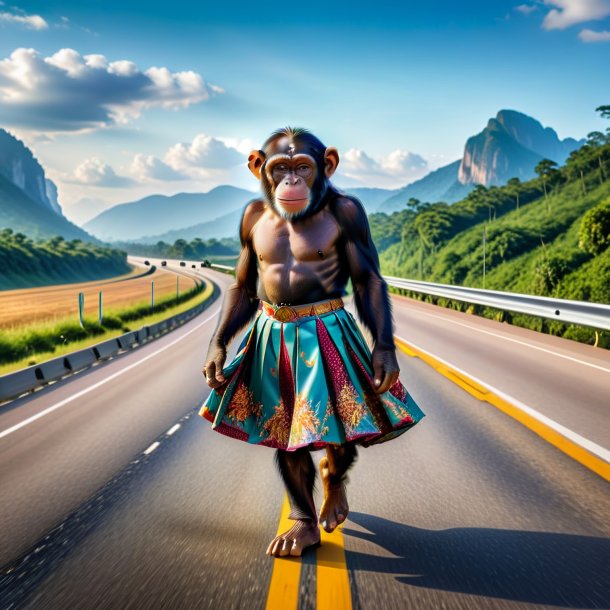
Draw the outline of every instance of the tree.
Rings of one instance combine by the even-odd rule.
[[[412,210],[417,213],[418,212],[427,204],[422,203],[419,199],[412,197],[407,201],[406,206],[407,208]]]
[[[602,153],[601,148],[610,140],[601,132],[595,131],[589,133],[587,136],[587,143],[592,149],[597,158],[600,171],[600,183],[601,185],[606,178],[606,174],[604,165],[602,159]]]
[[[599,112],[602,118],[610,119],[610,105],[603,105],[596,108],[596,112]]]
[[[583,216],[579,230],[579,247],[589,253],[595,256],[610,246],[610,197],[596,206],[588,210]]]
[[[550,211],[550,207],[548,199],[547,183],[550,187],[555,182],[559,174],[557,167],[557,163],[549,159],[544,158],[536,166],[534,170],[538,175],[542,182],[543,186],[545,200],[547,204],[547,211]]]
[[[521,181],[518,177],[514,177],[508,180],[507,185],[511,194],[514,194],[516,201],[516,209],[519,210],[519,201]]]

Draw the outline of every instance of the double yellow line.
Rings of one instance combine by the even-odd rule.
[[[317,610],[352,610],[349,580],[346,564],[342,524],[331,535],[321,528],[321,546],[316,549],[316,604]],[[302,562],[300,557],[273,558],[274,563],[267,600],[266,610],[297,610],[300,592],[300,579]],[[285,496],[278,528],[278,535],[288,530],[294,523],[288,519],[290,508],[287,496]]]

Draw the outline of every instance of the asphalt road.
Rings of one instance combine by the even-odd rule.
[[[0,432],[51,406],[68,402],[0,440],[0,608],[62,609],[169,608],[265,608],[275,561],[263,553],[276,532],[284,495],[270,448],[250,446],[215,433],[196,411],[209,391],[200,373],[219,303],[170,335],[0,409]],[[402,380],[427,415],[420,424],[394,441],[361,450],[349,483],[350,514],[342,532],[353,608],[610,608],[610,489],[608,483],[497,409],[474,398],[420,360],[398,352]],[[393,298],[397,334],[430,351],[447,349],[440,355],[493,384],[511,383],[508,391],[570,427],[595,416],[594,424],[581,424],[577,431],[608,448],[608,412],[603,409],[604,367],[605,354],[590,353],[569,341],[539,349],[541,339],[516,329],[401,298]],[[299,609],[316,607],[316,551],[310,551],[302,560]],[[222,287],[231,280],[225,275],[205,270]],[[600,384],[602,394],[581,390]],[[559,349],[573,361],[549,353]],[[594,363],[600,368],[577,364],[577,359]],[[507,334],[521,343],[496,336]]]

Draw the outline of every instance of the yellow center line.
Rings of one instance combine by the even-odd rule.
[[[540,436],[546,441],[603,478],[610,481],[610,464],[591,453],[578,444],[560,434],[549,426],[524,411],[497,394],[467,376],[463,372],[452,369],[448,364],[442,363],[432,356],[407,343],[403,339],[395,337],[396,344],[406,355],[418,357],[446,377],[479,400],[487,402],[519,422]]]
[[[299,595],[299,587],[301,567],[301,557],[283,557],[273,559],[274,564],[269,589],[266,606],[266,610],[296,610],[298,607]],[[294,522],[288,518],[290,511],[290,507],[287,495],[285,495],[278,528],[277,535],[279,535],[291,528]]]
[[[321,528],[321,544],[316,553],[317,572],[316,576],[317,598],[316,606],[318,610],[351,610],[352,606],[349,579],[346,564],[342,524],[334,532],[329,534]],[[301,557],[284,557],[273,559],[274,563],[265,610],[297,610],[299,602],[299,591],[301,567]],[[293,521],[288,519],[290,508],[288,497],[285,496],[282,508],[277,535],[287,531],[293,525]]]
[[[342,525],[336,528],[333,533],[327,533],[321,527],[321,545],[317,550],[317,610],[351,610],[352,606],[349,578],[347,570]]]

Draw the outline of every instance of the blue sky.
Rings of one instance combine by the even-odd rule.
[[[84,197],[115,203],[151,194],[206,190],[224,182],[256,189],[242,162],[249,148],[258,147],[273,129],[288,124],[308,127],[328,145],[338,146],[342,157],[336,183],[395,188],[460,157],[466,138],[476,133],[502,108],[521,110],[555,129],[561,137],[580,137],[605,126],[593,108],[610,102],[610,0],[479,1],[383,2],[201,2],[84,1],[71,3],[48,0],[0,4],[0,125],[25,140],[59,186],[61,203],[66,207]]]

